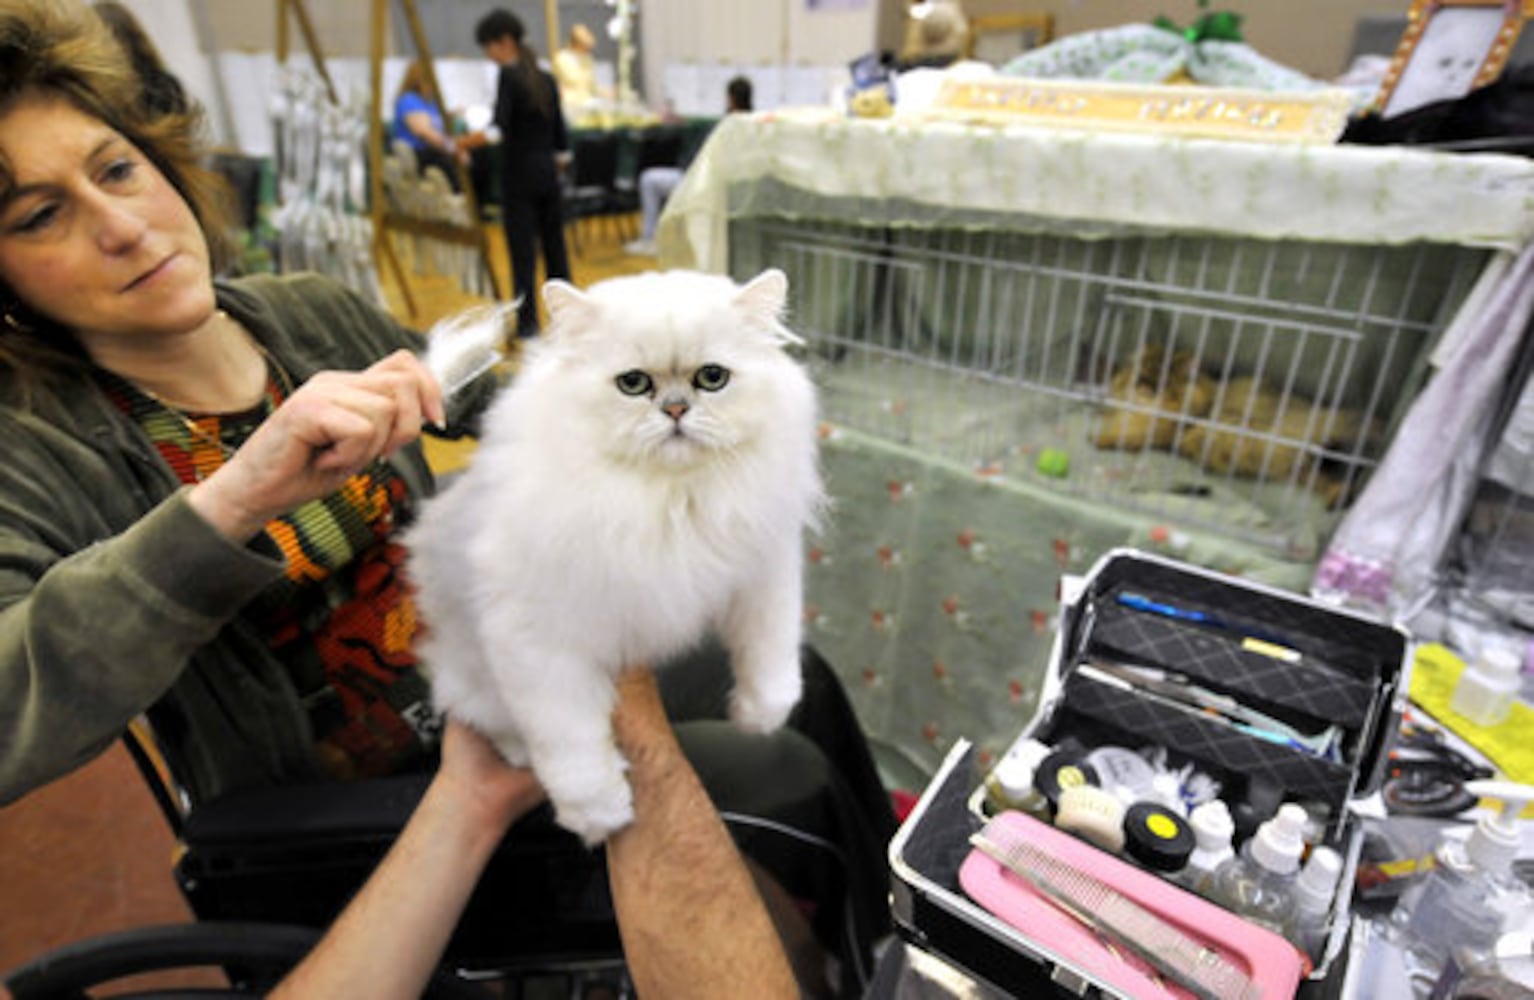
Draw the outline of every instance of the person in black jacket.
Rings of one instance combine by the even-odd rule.
[[[520,295],[518,334],[524,337],[537,335],[538,327],[535,284],[537,244],[542,244],[546,279],[571,277],[564,239],[557,159],[567,158],[569,146],[557,85],[551,75],[538,66],[535,51],[524,43],[525,29],[520,19],[505,9],[494,9],[478,22],[474,38],[488,57],[500,67],[493,121],[501,133],[502,213],[515,294]]]

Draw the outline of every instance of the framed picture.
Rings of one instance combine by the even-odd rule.
[[[1398,46],[1375,104],[1383,117],[1389,118],[1434,102],[1463,97],[1473,89],[1494,81],[1505,65],[1525,21],[1534,13],[1534,0],[1412,0],[1407,27]]]
[[[1024,52],[1048,43],[1053,39],[1054,22],[1052,13],[1043,12],[1030,14],[973,15],[969,20],[970,31],[965,50],[965,57],[999,65]]]

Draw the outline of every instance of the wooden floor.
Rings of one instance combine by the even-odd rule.
[[[50,949],[102,933],[158,923],[183,922],[191,918],[171,878],[174,841],[148,792],[124,751],[116,747],[94,762],[0,811],[0,974]],[[635,230],[632,221],[625,232],[593,224],[583,231],[579,249],[571,244],[573,281],[582,288],[602,279],[654,269],[654,258],[625,255],[620,246]],[[423,330],[439,317],[481,301],[461,293],[454,282],[436,275],[409,278],[418,313],[406,316],[400,291],[384,267],[385,293],[397,315],[408,324]],[[504,243],[498,226],[487,228],[491,262],[504,286],[509,283]],[[429,454],[439,469],[451,469],[468,458],[468,446],[429,447]]]

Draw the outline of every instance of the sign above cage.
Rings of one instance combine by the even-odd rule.
[[[1023,124],[1102,131],[1107,130],[1278,143],[1331,144],[1341,135],[1352,107],[1353,95],[1342,89],[1278,92],[1182,85],[1121,84],[1091,81],[1012,78],[947,79],[927,115],[938,119],[997,125]]]

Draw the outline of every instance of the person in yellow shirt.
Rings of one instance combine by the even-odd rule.
[[[596,80],[594,55],[595,37],[585,25],[577,23],[570,29],[567,45],[556,53],[552,62],[553,73],[560,89],[567,112],[573,117],[601,96]]]

